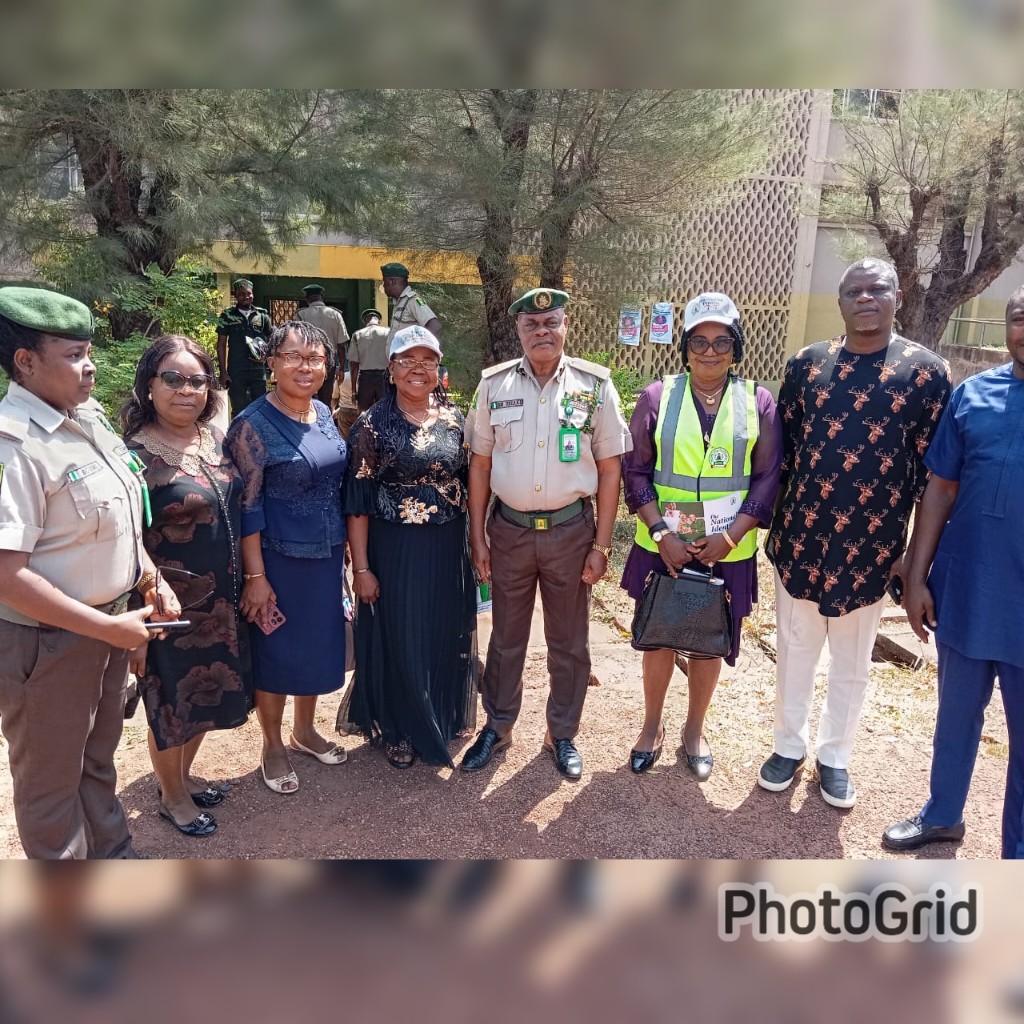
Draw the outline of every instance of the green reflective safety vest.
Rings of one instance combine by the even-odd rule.
[[[741,504],[749,490],[753,449],[759,435],[759,420],[755,396],[756,382],[738,378],[731,379],[723,395],[706,450],[699,415],[692,400],[688,374],[665,376],[655,433],[656,455],[653,484],[663,515],[666,503],[694,502],[739,494]],[[737,561],[754,556],[757,548],[757,529],[748,532],[723,561]],[[658,551],[646,525],[637,517],[635,543],[650,551]]]

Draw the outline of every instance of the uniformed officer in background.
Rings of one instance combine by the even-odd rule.
[[[381,325],[381,316],[377,308],[363,310],[361,317],[364,326],[353,333],[348,350],[351,396],[360,412],[364,412],[384,396],[389,362],[389,340],[391,335],[388,329]]]
[[[298,320],[310,323],[324,331],[334,353],[333,364],[329,361],[324,383],[319,390],[316,397],[333,411],[338,404],[334,399],[335,382],[339,374],[344,375],[345,347],[349,340],[349,335],[342,313],[337,309],[326,304],[324,298],[325,289],[321,284],[312,283],[302,288],[308,306],[297,309],[296,316]]]
[[[391,316],[388,345],[398,330],[416,324],[424,327],[440,340],[442,323],[426,303],[408,283],[409,270],[403,263],[391,262],[381,266],[383,290],[388,297],[394,300],[394,306]]]
[[[0,408],[0,723],[8,741],[15,815],[24,852],[29,858],[64,859],[133,857],[134,853],[124,813],[116,794],[114,756],[122,731],[130,651],[154,637],[143,621],[177,618],[180,607],[173,593],[159,577],[142,544],[146,504],[141,468],[107,420],[99,403],[90,398],[96,370],[90,358],[93,321],[88,306],[57,293],[34,288],[0,287],[0,364],[12,382]],[[133,590],[144,596],[145,608],[126,611]]]
[[[245,278],[233,282],[232,288],[235,304],[222,312],[217,324],[217,363],[220,386],[228,390],[232,416],[236,415],[249,404],[266,393],[265,346],[272,329],[272,323],[268,310],[253,305],[253,283]]]
[[[528,292],[509,307],[525,356],[484,370],[467,422],[466,437],[472,452],[469,473],[469,512],[473,564],[481,581],[492,581],[493,627],[481,689],[488,721],[461,761],[464,771],[477,771],[487,764],[495,751],[508,745],[521,705],[523,672],[538,581],[541,593],[550,678],[545,748],[552,752],[559,771],[572,780],[582,776],[582,759],[574,744],[591,673],[589,618],[591,588],[606,573],[619,495],[622,455],[633,447],[608,368],[563,354],[569,319],[565,309],[568,293],[542,287]],[[597,494],[597,532],[591,496]],[[488,520],[488,505],[492,492],[496,500]]]

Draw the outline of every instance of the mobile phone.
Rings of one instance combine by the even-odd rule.
[[[162,631],[169,631],[182,630],[191,628],[192,624],[191,620],[176,620],[165,622],[144,622],[146,628],[155,632]]]
[[[268,636],[287,621],[280,609],[275,604],[271,603],[268,607],[267,617],[265,622],[258,617],[255,621],[257,626]]]
[[[886,586],[886,590],[896,605],[901,605],[904,592],[903,581],[898,575],[891,578]]]

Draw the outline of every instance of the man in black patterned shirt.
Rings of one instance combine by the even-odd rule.
[[[847,769],[867,686],[870,660],[889,578],[900,574],[910,514],[926,483],[923,457],[950,393],[948,367],[938,355],[894,333],[893,324],[902,296],[894,266],[881,260],[868,259],[850,265],[839,282],[839,308],[847,330],[843,336],[806,347],[788,361],[778,403],[784,438],[781,497],[766,544],[766,552],[775,567],[778,647],[774,753],[760,768],[758,784],[772,792],[786,789],[805,761],[816,665],[827,637],[830,655],[827,690],[815,743],[821,796],[840,809],[853,806],[857,795]]]

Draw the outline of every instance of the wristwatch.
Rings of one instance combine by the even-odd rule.
[[[659,520],[657,523],[653,524],[650,530],[651,539],[657,544],[667,537],[671,531],[668,526],[663,520]]]

